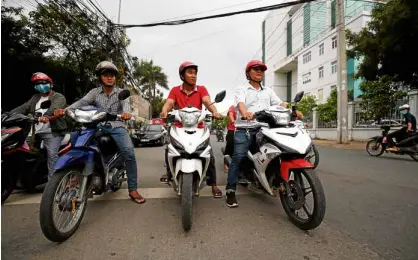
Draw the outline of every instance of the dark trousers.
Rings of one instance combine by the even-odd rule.
[[[216,177],[215,157],[214,156],[212,148],[210,151],[210,161],[208,167],[207,174],[207,178],[206,182],[208,186],[214,186],[217,184]],[[167,175],[170,179],[172,177],[171,173],[169,169],[168,156],[168,147],[166,147],[165,152],[165,162],[167,171]]]
[[[232,157],[234,153],[234,137],[235,131],[233,130],[228,130],[226,137],[226,144],[225,151],[225,155],[228,155]]]

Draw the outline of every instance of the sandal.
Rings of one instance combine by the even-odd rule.
[[[221,190],[217,188],[214,190],[212,188],[212,193],[214,198],[222,198],[222,194],[223,195]]]
[[[134,191],[129,192],[129,196],[134,202],[138,204],[142,204],[146,202],[145,198],[143,198],[136,190]]]

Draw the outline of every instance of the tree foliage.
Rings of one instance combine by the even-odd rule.
[[[418,44],[418,1],[414,0],[393,0],[383,4],[377,4],[372,13],[371,21],[358,33],[352,33],[348,31],[347,36],[348,42],[353,48],[346,53],[351,57],[362,58],[362,61],[358,68],[357,78],[363,78],[367,81],[378,81],[382,76],[387,75],[395,82],[404,84],[415,88],[417,87],[418,65],[418,52],[415,51]]]
[[[302,98],[302,100],[298,103],[297,108],[298,110],[302,112],[304,116],[308,116],[311,115],[314,108],[317,107],[317,104],[315,96],[311,95],[307,95]]]
[[[359,88],[363,91],[361,106],[363,112],[361,114],[362,118],[365,120],[373,119],[378,121],[382,118],[395,107],[397,106],[397,101],[408,94],[404,91],[399,91],[396,83],[388,76],[382,76],[379,80],[371,81],[366,81],[361,84]]]
[[[317,109],[318,113],[318,119],[324,122],[331,122],[336,120],[337,118],[337,90],[336,88],[331,91],[330,95],[327,99],[327,101],[323,104],[318,105]]]

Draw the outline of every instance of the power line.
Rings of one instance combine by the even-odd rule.
[[[179,25],[198,21],[218,18],[231,16],[240,14],[249,13],[254,13],[267,11],[289,7],[294,5],[306,3],[315,1],[317,0],[300,0],[284,3],[259,8],[255,8],[246,10],[227,13],[202,17],[188,19],[165,22],[142,24],[137,25],[133,24],[116,24],[116,26],[124,28],[147,27],[152,27],[166,25],[166,26]]]

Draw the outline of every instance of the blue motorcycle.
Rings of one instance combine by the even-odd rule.
[[[73,119],[77,125],[71,137],[72,147],[70,151],[60,157],[54,166],[56,171],[46,185],[40,205],[40,225],[43,233],[48,240],[55,242],[63,242],[74,234],[81,222],[87,206],[87,200],[92,194],[99,195],[109,190],[116,191],[120,189],[122,184],[126,180],[126,168],[121,154],[118,150],[116,144],[111,136],[102,134],[97,124],[110,121],[121,120],[121,116],[102,111],[92,105],[74,110],[66,110],[66,115]],[[130,96],[129,90],[122,90],[118,96],[119,100],[111,105],[116,105]]]

